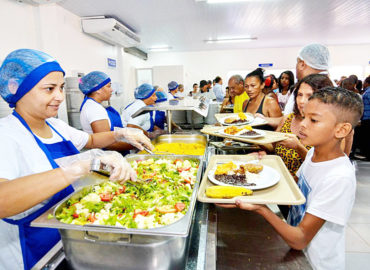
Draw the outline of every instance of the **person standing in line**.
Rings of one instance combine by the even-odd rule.
[[[356,176],[355,169],[348,157],[344,154],[341,148],[341,143],[357,124],[363,112],[363,105],[361,99],[357,94],[342,88],[326,87],[314,93],[310,98],[304,110],[305,117],[299,127],[299,136],[303,144],[312,146],[297,173],[299,187],[306,199],[305,203],[301,205],[295,205],[290,208],[287,223],[273,212],[266,205],[251,204],[243,202],[237,198],[235,204],[224,204],[218,205],[225,208],[237,208],[256,212],[266,219],[291,248],[303,251],[314,269],[345,270],[345,229],[355,200],[356,186]]]
[[[223,83],[221,77],[217,76],[214,81],[215,81],[215,83],[213,87],[213,91],[215,96],[216,96],[216,101],[219,102],[223,102],[225,95],[222,89],[222,85]]]
[[[193,86],[193,90],[189,92],[189,96],[194,96],[198,93],[199,87],[197,83],[194,83]]]
[[[299,52],[297,57],[296,70],[296,76],[298,80],[300,80],[305,77],[311,74],[323,74],[329,76],[328,69],[329,71],[329,66],[330,56],[329,51],[327,47],[321,44],[316,43],[312,43],[303,47]],[[284,109],[284,116],[293,112],[294,102],[294,95],[290,95]]]
[[[294,84],[294,75],[291,71],[287,70],[287,71],[282,72],[278,79],[279,91],[277,94],[279,104],[282,110],[284,110],[286,104],[293,90],[292,88]]]
[[[233,112],[236,113],[243,112],[243,105],[246,100],[249,100],[249,97],[245,90],[244,85],[244,80],[242,76],[240,75],[234,75],[232,76],[231,76],[228,82],[229,91],[231,97],[234,97],[234,105]]]

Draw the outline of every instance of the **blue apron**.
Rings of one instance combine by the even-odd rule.
[[[151,111],[149,112],[150,116],[150,129],[149,127],[148,132],[153,132],[154,130],[154,124],[155,126],[153,116],[153,111]]]
[[[107,112],[108,116],[110,120],[111,125],[110,130],[113,131],[114,129],[114,127],[118,127],[123,128],[123,126],[121,118],[119,112],[117,112],[112,106],[108,106],[110,107],[105,108]],[[80,111],[81,111],[87,100],[90,99],[99,104],[100,106],[101,104],[97,102],[92,98],[86,97],[85,98],[81,104]]]
[[[160,128],[160,129],[164,129],[166,121],[166,116],[165,112],[161,111],[156,111],[154,123],[154,125]]]
[[[155,131],[154,130],[155,120],[153,118],[153,111],[149,111],[150,117],[150,128],[146,131],[151,132]],[[131,105],[135,103],[133,102],[131,103],[130,104],[126,106],[125,110],[131,106]],[[150,105],[148,106],[152,106],[154,105]]]
[[[71,185],[52,196],[49,202],[41,208],[25,217],[18,220],[6,219],[2,219],[6,222],[18,226],[21,247],[24,266],[24,269],[31,269],[61,238],[57,229],[42,228],[30,227],[30,223],[51,207],[70,194],[74,191],[73,187]],[[13,111],[13,115],[25,126],[35,139],[38,145],[45,154],[53,168],[54,169],[59,167],[54,160],[59,158],[77,154],[80,153],[74,145],[69,141],[68,141],[46,121],[46,123],[64,140],[60,142],[51,144],[44,144],[31,130],[28,125],[20,115],[15,111]]]

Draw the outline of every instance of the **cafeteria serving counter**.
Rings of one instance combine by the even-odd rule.
[[[196,270],[205,269],[209,270],[260,269],[312,269],[303,252],[291,249],[279,235],[275,231],[272,226],[259,215],[253,212],[245,211],[238,209],[226,209],[218,207],[212,204],[206,204],[197,202],[195,207],[189,241],[189,248],[187,254],[187,260],[185,270]],[[58,243],[33,269],[53,270],[70,269],[64,255],[61,243]],[[205,156],[206,162],[215,151],[210,145]]]

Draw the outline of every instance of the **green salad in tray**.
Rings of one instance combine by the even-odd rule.
[[[79,198],[72,197],[66,202],[66,206],[55,216],[58,220],[64,223],[80,225],[89,224],[119,226],[127,228],[136,228],[145,229],[158,227],[170,224],[182,218],[186,213],[188,209],[199,165],[199,161],[194,159],[178,159],[174,160],[161,158],[151,158],[153,159],[132,161],[131,166],[136,170],[138,177],[142,181],[136,182],[128,181],[123,184],[109,181],[93,186],[91,190],[81,194]]]

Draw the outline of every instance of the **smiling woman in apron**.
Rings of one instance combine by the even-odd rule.
[[[51,57],[43,52],[26,49],[20,49],[9,54],[5,59],[0,69],[0,94],[10,107],[15,108],[12,114],[0,119],[0,219],[0,269],[30,269],[59,241],[60,237],[56,229],[36,228],[30,227],[30,223],[48,209],[73,191],[71,184],[84,175],[89,174],[91,158],[78,159],[81,148],[101,148],[123,139],[142,149],[141,143],[152,149],[149,139],[142,134],[130,129],[119,129],[112,132],[105,132],[97,134],[89,134],[71,127],[62,121],[54,118],[57,114],[59,106],[64,101],[64,72],[58,63]],[[121,155],[106,153],[97,158],[114,169],[111,175],[111,180],[122,180],[136,177],[131,167]],[[74,157],[78,161],[58,167],[58,158]]]
[[[123,126],[120,114],[111,106],[104,108],[101,103],[110,99],[113,91],[111,87],[111,80],[107,74],[99,71],[93,71],[81,78],[79,85],[79,88],[85,97],[80,108],[80,121],[83,130],[89,134],[109,131],[113,131],[115,127],[123,128]],[[119,151],[123,154],[127,154],[128,150],[132,149],[132,146],[123,142],[115,142],[115,143],[106,147],[106,149]]]

